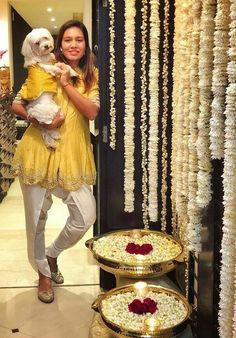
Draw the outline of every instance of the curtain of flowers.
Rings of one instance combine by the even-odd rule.
[[[172,223],[173,233],[181,238],[188,249],[197,254],[201,251],[201,241],[202,219],[204,208],[208,206],[212,196],[211,178],[212,170],[212,159],[224,159],[223,187],[224,191],[224,207],[221,271],[220,278],[219,333],[221,338],[232,338],[236,336],[236,241],[236,180],[235,176],[236,162],[236,123],[235,119],[236,91],[236,0],[175,0],[174,40],[174,64],[173,68],[171,178]],[[169,47],[168,40],[169,0],[164,1],[164,19],[160,21],[160,2],[156,0],[125,0],[124,75],[125,82],[124,99],[124,210],[131,213],[135,207],[135,169],[135,153],[140,152],[141,159],[139,171],[141,172],[143,226],[148,229],[150,221],[156,222],[161,215],[162,230],[166,230],[167,158],[167,136],[166,132],[168,109],[168,55]],[[110,34],[110,148],[116,150],[116,75],[115,15],[115,0],[109,0]],[[137,90],[136,75],[136,61],[138,53],[141,61],[140,86]],[[163,83],[162,94],[163,106],[161,119],[159,105],[160,97],[158,82],[161,77]],[[135,109],[136,98],[135,93],[140,95],[140,105],[137,113]],[[162,55],[160,55],[160,34],[161,28],[163,32]],[[136,35],[140,29],[141,46],[137,46]],[[137,29],[136,20],[138,14],[141,19],[141,27]],[[140,140],[133,138],[138,129]],[[160,171],[162,175],[161,186],[158,186]],[[158,205],[158,193],[161,194],[161,205]],[[163,61],[162,72],[160,70],[160,57]],[[142,12],[137,12],[138,1]]]
[[[216,0],[190,1],[176,1],[175,35],[174,66],[173,111],[172,164],[172,181],[173,225],[181,237],[187,244],[190,250],[198,252],[201,250],[201,218],[203,208],[208,205],[211,198],[211,160],[210,156],[209,123],[211,115],[211,93],[213,58],[214,24],[214,19],[216,8]]]
[[[208,205],[211,199],[211,174],[212,168],[211,159],[224,159],[223,179],[224,199],[223,235],[221,246],[220,297],[219,310],[219,334],[221,338],[232,338],[236,336],[236,239],[236,214],[235,210],[236,200],[236,181],[234,173],[236,166],[236,122],[235,118],[236,96],[236,29],[236,0],[194,0],[184,1],[176,0],[174,52],[174,71],[173,105],[172,164],[172,199],[173,229],[186,243],[189,249],[197,253],[201,251],[201,222],[204,208]]]
[[[168,60],[169,50],[169,1],[165,0],[162,6],[162,18],[160,18],[160,2],[156,0],[124,0],[124,151],[124,212],[131,213],[135,210],[136,186],[135,177],[136,171],[141,173],[142,214],[144,228],[149,228],[149,223],[161,221],[160,229],[166,231],[168,166],[167,159],[167,129],[168,103],[170,99],[168,92],[169,78]],[[109,44],[110,62],[109,82],[110,104],[110,140],[109,145],[112,150],[117,151],[117,124],[116,108],[119,103],[116,100],[116,66],[117,62],[116,58],[117,46],[115,42],[116,38],[116,21],[118,17],[116,13],[117,1],[109,0]],[[163,111],[160,117],[159,96],[159,85],[160,77],[162,77],[162,101]],[[160,55],[160,45],[161,43],[164,55]],[[138,101],[140,104],[137,108],[137,99],[134,95],[139,95]],[[160,59],[163,56],[162,67],[160,70]],[[137,59],[140,59],[140,69],[137,64]],[[161,29],[163,33],[162,41],[160,41]],[[159,145],[160,135],[163,142]],[[137,76],[137,71],[141,74],[139,79]],[[141,27],[137,21],[141,19]],[[140,157],[140,163],[136,158]],[[161,202],[160,207],[157,201]],[[138,138],[134,139],[137,134]]]

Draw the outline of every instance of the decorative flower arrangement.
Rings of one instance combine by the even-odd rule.
[[[152,245],[148,243],[140,245],[141,244],[129,243],[128,243],[125,250],[129,253],[132,254],[137,254],[146,255],[150,253],[153,249]]]
[[[164,0],[164,17],[163,26],[164,30],[163,47],[163,59],[162,82],[163,80],[162,89],[163,94],[162,101],[163,99],[162,116],[162,161],[161,159],[162,169],[161,198],[162,202],[161,213],[161,231],[165,232],[166,230],[167,222],[166,218],[167,214],[167,155],[168,157],[167,148],[167,129],[168,107],[169,97],[168,93],[169,73],[168,69],[169,67],[169,61],[168,63],[169,55],[169,15],[170,7],[169,0]]]
[[[3,55],[8,51],[6,50],[0,50],[0,59],[1,59]]]
[[[202,208],[206,207],[210,202],[212,193],[211,184],[211,173],[212,169],[210,149],[210,128],[211,106],[211,99],[213,60],[214,34],[215,24],[214,19],[216,12],[216,0],[207,0],[203,1],[200,28],[201,28],[200,37],[199,62],[199,97],[200,101],[198,123],[198,136],[197,143],[198,165],[198,184],[197,199],[198,205]]]
[[[147,9],[147,0],[142,0],[142,11],[141,40],[141,88],[140,92],[141,96],[141,124],[140,128],[141,132],[141,148],[142,158],[141,162],[142,172],[142,194],[143,198],[142,205],[142,215],[144,227],[146,229],[148,229],[148,203],[147,184],[148,180],[147,163],[147,136],[146,138],[147,130],[147,92],[146,94],[147,88],[147,73],[146,69],[147,65]]]
[[[200,251],[201,247],[201,235],[200,233],[202,217],[202,211],[197,202],[197,191],[198,187],[197,180],[198,164],[196,144],[198,136],[198,132],[197,123],[198,119],[200,102],[199,101],[199,62],[198,58],[200,38],[200,27],[202,0],[196,0],[193,5],[191,14],[193,19],[192,34],[190,65],[191,72],[190,73],[190,91],[191,97],[189,117],[189,140],[188,144],[189,148],[189,165],[188,184],[189,188],[187,209],[188,213],[188,223],[187,227],[188,245],[189,250]],[[188,272],[186,270],[186,276],[188,276]],[[186,288],[188,284],[186,283]]]
[[[225,92],[228,81],[227,71],[228,55],[229,38],[230,6],[230,2],[223,0],[217,0],[217,10],[215,18],[214,47],[213,51],[214,53],[214,63],[212,85],[213,98],[212,105],[212,115],[210,121],[210,143],[211,155],[213,159],[220,159],[224,157],[224,124],[225,118],[224,114],[225,106]]]
[[[128,330],[140,331],[144,329],[145,320],[149,318],[156,318],[160,324],[160,329],[170,328],[171,327],[177,325],[186,319],[188,312],[185,304],[174,296],[163,292],[160,293],[152,291],[148,291],[145,298],[137,298],[136,292],[126,292],[112,295],[102,300],[101,305],[102,313],[105,317],[109,321]],[[142,305],[146,302],[146,306]],[[130,311],[130,307],[133,311]],[[147,308],[150,311],[146,311]]]
[[[3,60],[3,55],[8,51],[6,50],[0,50],[0,67],[5,67]]]
[[[153,300],[150,298],[146,298],[142,301],[139,299],[134,299],[128,306],[129,311],[140,315],[148,313],[154,314],[157,310],[157,303]]]
[[[125,53],[124,58],[125,68],[124,72],[125,82],[124,103],[125,107],[124,118],[124,134],[125,132],[124,141],[124,188],[125,210],[127,212],[133,212],[134,208],[134,189],[135,185],[134,176],[134,125],[135,127],[134,111],[135,101],[134,96],[135,60],[135,17],[136,13],[135,4],[135,0],[125,0]]]
[[[110,146],[114,151],[116,147],[116,119],[115,96],[116,92],[115,83],[115,73],[116,69],[115,54],[115,11],[116,13],[115,5],[115,1],[113,0],[109,0],[109,31],[110,35],[109,48],[110,57],[109,58],[110,65],[109,66],[110,70],[109,77],[110,102]]]
[[[212,97],[212,79],[214,34],[214,21],[216,10],[216,1],[212,0],[188,2],[177,0],[176,5],[174,52],[174,64],[173,115],[172,124],[173,128],[172,141],[172,209],[174,234],[178,233],[179,236],[190,250],[197,252],[201,251],[201,233],[203,208],[207,206],[211,198],[211,172],[210,139],[209,135]]]
[[[223,221],[221,251],[222,256],[221,260],[220,283],[219,319],[219,334],[220,338],[231,338],[236,337],[236,271],[235,266],[236,248],[235,244],[236,226],[236,210],[235,206],[236,200],[236,182],[235,178],[236,158],[235,148],[236,140],[236,117],[235,113],[236,97],[236,69],[235,65],[236,55],[236,5],[235,1],[231,0],[230,13],[230,17],[231,21],[230,26],[230,46],[228,53],[230,61],[227,69],[229,82],[226,93],[225,126],[225,139],[224,160],[223,183],[224,193],[223,200],[224,210]]]
[[[159,132],[158,128],[159,106],[159,83],[160,67],[159,62],[160,40],[160,23],[159,12],[160,0],[150,0],[150,39],[149,43],[150,49],[150,59],[148,73],[149,81],[148,85],[149,103],[149,117],[148,140],[147,148],[148,150],[148,210],[150,221],[156,222],[158,218],[158,174],[159,174],[157,157],[158,157]],[[146,39],[146,31],[142,30],[142,40],[143,46]],[[144,152],[142,154],[144,167],[146,165],[145,161]],[[143,115],[146,116],[146,111],[143,111]],[[143,194],[145,194],[145,190],[143,187]],[[146,137],[144,133],[143,138]]]
[[[150,235],[145,235],[139,239],[135,239],[133,243],[130,242],[130,237],[126,235],[122,235],[106,236],[100,238],[94,242],[93,247],[95,253],[105,258],[120,262],[127,263],[136,263],[141,257],[143,262],[150,263],[154,263],[166,261],[170,260],[178,256],[182,252],[182,248],[178,243],[171,240],[167,238],[153,234],[148,234]]]
[[[188,143],[189,131],[189,116],[190,94],[190,82],[189,75],[191,44],[191,33],[192,23],[190,15],[190,11],[193,3],[177,0],[175,4],[176,8],[175,15],[174,59],[174,68],[173,77],[174,81],[173,94],[173,100],[172,127],[173,125],[172,140],[171,169],[172,181],[172,190],[171,194],[172,204],[172,219],[173,233],[178,235],[185,244],[187,244],[187,223],[188,217],[187,212],[188,190],[188,175],[189,169],[188,165],[189,155]]]

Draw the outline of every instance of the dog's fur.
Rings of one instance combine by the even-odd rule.
[[[37,65],[45,71],[53,76],[56,76],[59,69],[56,65],[50,64],[54,58],[54,55],[51,53],[54,47],[54,43],[53,38],[49,31],[44,28],[35,28],[27,35],[23,43],[21,52],[24,57],[24,67],[27,68],[33,65]],[[34,100],[29,102],[26,107],[28,115],[28,117],[32,117],[36,119],[41,123],[51,124],[53,120],[56,115],[60,111],[60,107],[54,102],[53,98],[53,94],[45,90],[38,98]],[[42,127],[42,135],[46,145],[51,148],[56,148],[56,140],[59,139],[59,134],[57,130],[48,130]],[[71,67],[70,72],[72,77],[78,75]]]

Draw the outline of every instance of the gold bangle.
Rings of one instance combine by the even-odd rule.
[[[64,88],[66,87],[71,84],[68,82],[64,85],[61,86]]]

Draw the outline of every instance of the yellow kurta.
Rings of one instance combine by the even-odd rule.
[[[55,150],[47,148],[42,138],[40,129],[31,124],[24,134],[18,145],[13,161],[13,173],[19,176],[25,184],[39,184],[44,187],[50,189],[58,187],[71,191],[79,189],[84,182],[90,185],[95,184],[96,173],[93,155],[90,140],[89,121],[81,114],[78,111],[68,98],[67,94],[62,89],[59,85],[55,101],[60,107],[65,116],[65,121],[59,129],[60,138],[57,142],[57,146]],[[99,96],[97,83],[93,85],[89,92],[84,93],[84,86],[82,80],[76,88],[84,96],[92,99]]]

